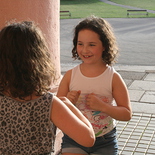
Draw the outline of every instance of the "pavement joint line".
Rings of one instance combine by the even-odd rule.
[[[146,73],[155,73],[155,70],[145,70]]]
[[[139,99],[140,100],[138,101],[139,103],[144,96],[146,92],[145,90],[144,92]],[[147,103],[146,101],[145,103]]]
[[[149,73],[145,72],[145,73],[141,80],[144,80],[147,76]]]

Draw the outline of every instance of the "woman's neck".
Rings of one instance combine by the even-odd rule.
[[[2,93],[7,96],[15,100],[22,102],[33,100],[41,96],[34,95],[36,94],[34,92],[33,94],[23,98],[17,97],[13,97],[10,92],[11,91],[3,91]]]

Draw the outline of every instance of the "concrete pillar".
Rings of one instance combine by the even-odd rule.
[[[45,35],[47,41],[52,55],[51,59],[53,60],[57,70],[57,74],[58,78],[60,76],[61,78],[60,67],[60,41],[59,20],[59,16],[60,0],[0,0],[0,29],[5,26],[8,21],[33,21],[37,23]],[[55,143],[56,153],[58,149],[59,151],[61,139],[62,134],[59,130],[57,133],[56,145]],[[59,81],[59,79],[57,83],[58,85]],[[52,91],[56,91],[55,89]]]
[[[59,16],[60,0],[0,0],[0,29],[5,26],[8,21],[21,21],[26,20],[31,21],[31,20],[36,22],[42,30],[46,37],[47,43],[48,41],[49,48],[52,54],[52,58],[56,67],[58,76],[60,76],[60,52],[59,31]]]

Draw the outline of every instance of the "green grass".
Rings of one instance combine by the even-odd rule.
[[[93,15],[100,17],[107,18],[126,18],[127,16],[127,8],[124,8],[117,6],[107,4],[98,0],[60,0],[60,10],[62,11],[69,10],[71,13],[71,17],[65,16],[61,16],[61,19],[66,18],[84,18],[88,16]],[[111,0],[114,2],[119,3],[125,5],[130,5],[130,7],[132,3],[132,6],[144,8],[141,6],[145,6],[144,10],[145,9],[149,8],[150,10],[154,10],[150,8],[154,6],[155,6],[155,0]],[[149,13],[149,17],[155,17],[155,14],[153,14]],[[144,14],[137,17],[141,17],[146,17]],[[152,6],[147,4],[151,2],[153,3]],[[138,16],[133,16],[136,17]]]
[[[118,3],[116,4],[121,4],[131,6],[142,8],[142,9],[155,10],[155,0],[110,0],[113,2]]]

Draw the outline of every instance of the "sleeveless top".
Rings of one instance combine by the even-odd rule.
[[[28,101],[22,102],[13,99],[0,93],[0,154],[7,155],[41,155],[47,155],[54,151],[54,144],[56,128],[50,119],[51,105],[52,105],[53,95],[52,93],[48,93],[36,99]]]
[[[100,111],[95,111],[89,108],[86,104],[86,98],[88,94],[93,93],[94,93],[106,103],[109,104],[113,105],[112,86],[112,81],[114,72],[116,72],[113,67],[107,66],[107,68],[103,73],[96,77],[87,77],[82,74],[80,70],[80,65],[79,65],[72,69],[72,72],[71,79],[69,87],[70,91],[75,90],[81,90],[81,93],[78,100],[76,104],[76,106],[84,115],[90,122],[92,124],[96,137],[100,137],[109,132],[116,126],[115,121],[114,119],[107,115],[107,114]]]

